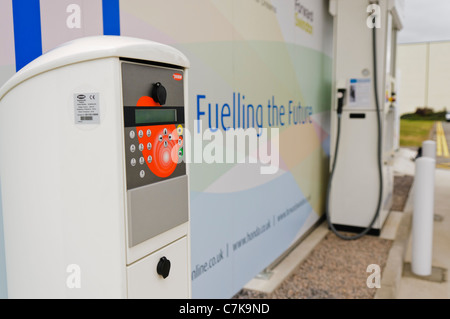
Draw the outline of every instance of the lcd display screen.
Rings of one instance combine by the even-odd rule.
[[[171,123],[177,121],[177,113],[176,109],[165,109],[154,108],[150,109],[135,109],[135,121],[136,125],[143,124],[166,123]]]

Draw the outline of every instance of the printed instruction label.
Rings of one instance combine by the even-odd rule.
[[[99,93],[78,93],[74,95],[74,102],[75,120],[75,124],[99,124],[100,120],[99,111],[100,111],[99,104]]]
[[[367,78],[363,78],[361,79],[350,79],[350,88],[348,106],[354,108],[366,108],[371,106],[371,80]]]

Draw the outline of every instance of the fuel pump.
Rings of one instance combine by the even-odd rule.
[[[65,44],[46,53],[23,68],[0,89],[0,169],[4,224],[8,294],[12,298],[187,298],[191,297],[188,179],[185,157],[184,133],[187,103],[187,81],[189,62],[181,52],[169,46],[136,38],[108,36],[82,38]]]
[[[326,216],[330,229],[341,239],[357,239],[367,234],[379,235],[389,212],[392,202],[393,180],[393,152],[395,151],[394,130],[396,112],[395,95],[395,62],[396,34],[402,27],[403,1],[384,0],[376,1],[346,0],[331,0],[330,5],[330,12],[334,17],[334,93],[333,109],[331,119],[332,127],[330,167],[330,175],[327,192],[326,205]],[[352,235],[343,235],[341,231],[355,233]]]

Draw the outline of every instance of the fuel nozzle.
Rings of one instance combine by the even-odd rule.
[[[153,98],[155,102],[160,103],[160,105],[164,105],[166,103],[167,93],[167,92],[164,86],[159,82],[158,82],[154,84],[152,94],[152,98]]]
[[[342,114],[343,106],[344,106],[344,102],[346,91],[346,89],[344,88],[340,88],[339,90],[338,88],[337,96],[338,100],[337,101],[337,112],[339,116]]]

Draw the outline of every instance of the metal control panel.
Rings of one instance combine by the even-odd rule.
[[[122,61],[122,70],[125,144],[127,187],[128,190],[176,177],[186,175],[186,166],[183,161],[184,151],[184,111],[183,70],[134,62],[128,62]]]
[[[132,61],[123,59],[121,64],[122,72],[122,87],[124,118],[124,138],[129,225],[129,246],[131,247],[188,221],[188,197],[187,188],[186,165],[183,160],[185,147],[184,134],[185,120],[184,97],[184,75],[183,70],[176,67]],[[172,200],[175,193],[178,200]]]

